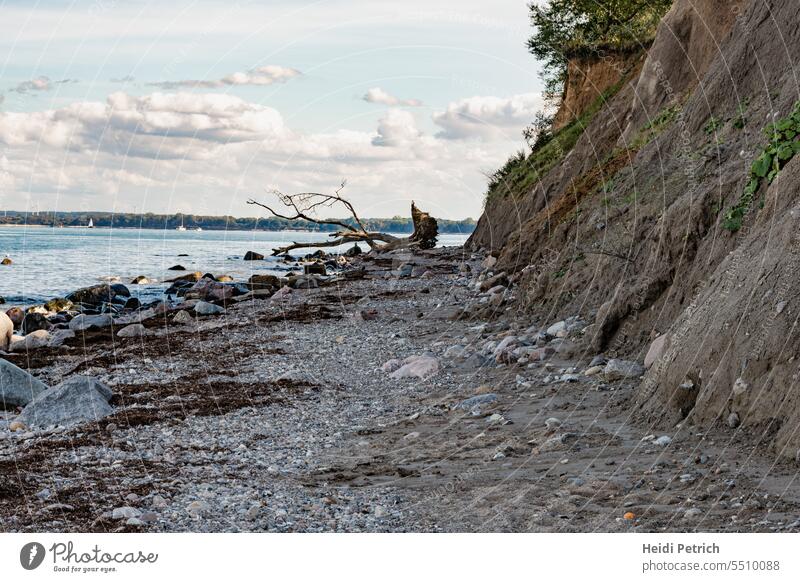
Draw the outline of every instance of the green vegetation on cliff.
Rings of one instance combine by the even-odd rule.
[[[600,58],[607,51],[623,52],[645,48],[653,39],[657,25],[672,4],[672,0],[550,0],[545,3],[530,3],[530,17],[534,32],[528,42],[529,51],[544,65],[543,75],[547,85],[547,90],[554,95],[560,93],[567,71],[567,64],[570,59],[580,56],[596,55]]]

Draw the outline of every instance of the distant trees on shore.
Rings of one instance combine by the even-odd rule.
[[[304,221],[293,221],[272,217],[262,217],[204,216],[188,214],[145,214],[94,212],[46,212],[30,213],[15,211],[0,212],[0,225],[32,225],[73,227],[86,226],[91,218],[95,227],[166,229],[174,229],[183,223],[188,230],[199,227],[205,230],[289,230],[304,229],[323,232],[336,231],[338,227],[333,225],[316,224]],[[413,229],[411,218],[398,216],[390,218],[370,218],[362,220],[369,229],[383,232],[410,233]],[[461,221],[438,219],[439,233],[458,234],[469,234],[475,229],[475,219],[469,218]],[[346,222],[353,219],[342,219]]]

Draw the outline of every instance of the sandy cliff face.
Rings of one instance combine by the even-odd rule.
[[[591,330],[593,350],[642,358],[653,338],[666,334],[666,352],[652,365],[635,406],[663,422],[728,423],[764,442],[775,444],[779,453],[794,456],[800,445],[800,402],[797,322],[800,311],[799,241],[800,199],[800,159],[792,159],[770,186],[762,185],[740,231],[732,232],[723,226],[726,212],[740,201],[753,161],[767,145],[762,130],[771,121],[787,116],[800,96],[796,72],[800,57],[800,4],[791,0],[712,1],[678,0],[662,23],[647,57],[625,86],[591,120],[572,150],[529,190],[490,201],[471,243],[496,250],[499,269],[521,273],[518,288],[530,311],[549,320],[578,313],[596,322]]]
[[[568,62],[567,73],[567,79],[562,100],[553,122],[553,130],[557,131],[578,118],[586,112],[595,100],[617,84],[635,65],[641,54],[640,50],[619,53],[608,50],[601,50],[598,54],[582,57],[577,57]]]

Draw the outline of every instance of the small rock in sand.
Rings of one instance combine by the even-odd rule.
[[[141,324],[131,324],[121,329],[117,332],[117,336],[123,338],[128,338],[141,337],[145,335],[147,331],[145,327]]]
[[[404,360],[403,366],[391,373],[389,376],[396,379],[401,378],[409,378],[413,377],[420,378],[426,378],[436,374],[439,369],[439,363],[436,358],[429,356],[414,356]]]

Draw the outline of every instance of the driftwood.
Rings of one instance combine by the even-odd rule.
[[[279,213],[269,206],[253,199],[247,200],[248,204],[255,205],[265,209],[273,216],[291,221],[304,221],[321,225],[325,224],[337,226],[341,229],[330,234],[331,241],[305,242],[294,242],[289,245],[277,248],[272,251],[273,256],[285,254],[293,250],[303,248],[332,247],[350,243],[364,242],[372,249],[389,250],[409,248],[427,249],[435,246],[438,233],[438,222],[427,213],[418,209],[412,200],[411,213],[414,230],[410,237],[397,237],[381,232],[369,231],[358,215],[352,203],[340,195],[347,182],[342,182],[341,186],[331,194],[327,194],[311,192],[294,194],[285,194],[276,190],[271,191],[291,213],[287,214]],[[350,215],[354,224],[346,222],[347,219],[327,219],[316,216],[317,210],[342,206]]]

